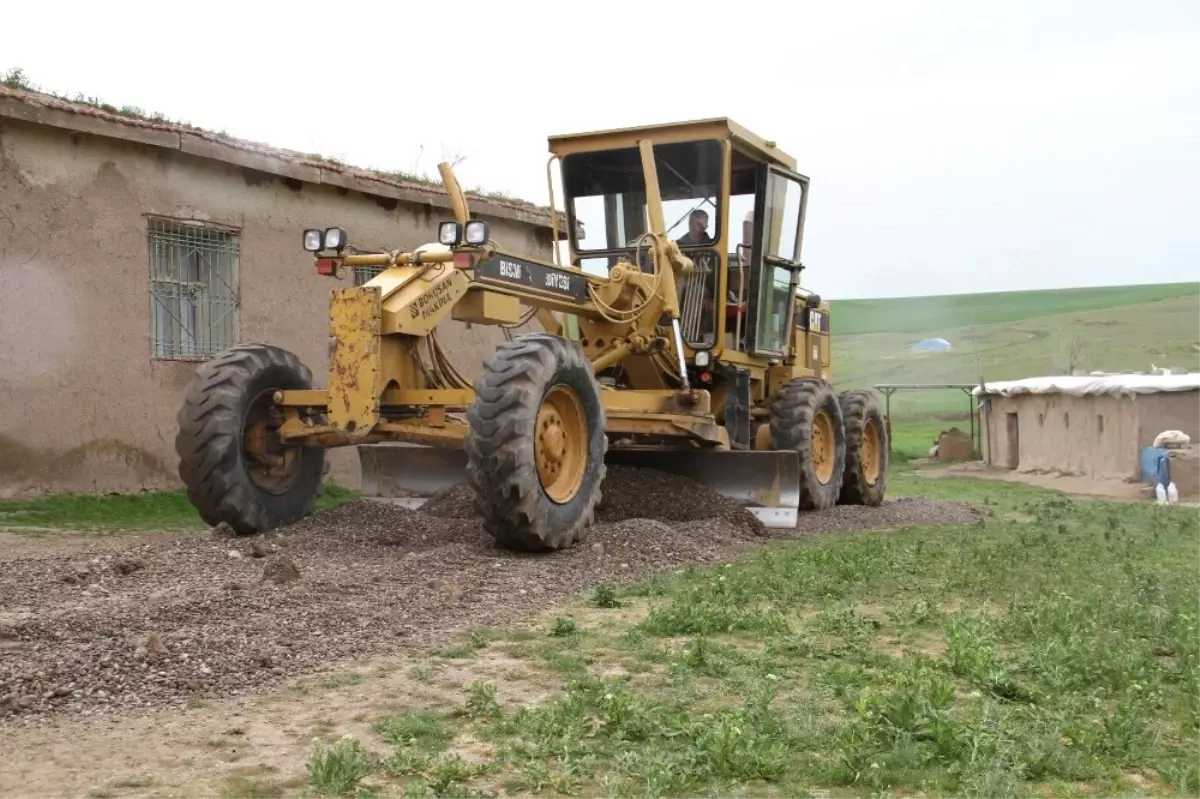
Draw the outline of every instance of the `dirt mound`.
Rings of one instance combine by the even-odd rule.
[[[688,478],[650,469],[628,466],[609,466],[604,483],[601,503],[596,512],[595,523],[600,524],[636,519],[653,519],[666,522],[720,522],[723,526],[755,535],[763,535],[767,532],[761,522],[741,505]],[[421,512],[440,519],[470,520],[475,518],[474,495],[468,485],[458,485],[441,492],[421,507]]]
[[[701,522],[718,521],[728,526],[756,535],[763,535],[767,532],[761,522],[741,505],[690,479],[660,471],[635,467],[622,466],[609,468],[603,487],[602,502],[596,513],[597,523],[620,521],[637,518],[648,518],[671,522]]]

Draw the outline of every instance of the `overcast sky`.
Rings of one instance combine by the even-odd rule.
[[[438,160],[461,154],[460,182],[544,202],[547,135],[712,116],[731,117],[791,153],[812,182],[804,252],[806,286],[836,298],[1200,280],[1200,3],[1196,0],[929,2],[619,2],[297,3],[214,2],[204,4],[111,2],[91,4],[19,3],[5,10],[4,29],[0,68],[22,67],[34,83],[58,93],[83,93],[273,145],[317,152],[363,166],[435,173]]]

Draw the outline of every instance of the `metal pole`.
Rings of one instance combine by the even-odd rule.
[[[972,445],[972,458],[977,459],[975,432],[976,431],[974,405],[972,396],[969,389],[962,389],[967,396],[968,402],[968,410],[970,422],[970,438]]]

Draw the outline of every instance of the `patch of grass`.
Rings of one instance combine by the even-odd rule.
[[[101,495],[81,494],[61,494],[26,500],[0,500],[0,529],[25,527],[114,531],[202,529],[206,527],[183,491]],[[357,498],[357,492],[336,485],[327,487],[315,504],[320,510]]]
[[[443,720],[430,712],[419,710],[409,710],[402,714],[390,716],[375,723],[374,730],[395,746],[408,746],[437,751],[443,749],[454,738],[454,733]]]
[[[493,683],[484,681],[473,681],[466,689],[467,698],[459,714],[471,719],[495,719],[501,716],[501,708],[496,698],[496,688]]]
[[[605,585],[601,585],[596,587],[589,592],[589,599],[596,607],[605,608],[614,608],[621,607],[622,604],[618,598],[616,590],[611,586]]]
[[[366,751],[359,741],[346,737],[330,745],[316,744],[307,765],[308,785],[320,797],[352,797],[362,794],[361,782],[373,773],[379,765],[376,756]]]
[[[283,799],[283,797],[295,794],[297,789],[302,787],[306,781],[302,779],[293,779],[285,780],[269,779],[253,774],[234,774],[227,778],[223,783],[219,793],[222,799]]]
[[[319,683],[320,687],[327,689],[336,689],[360,685],[362,681],[362,675],[352,672],[344,672],[321,679]]]
[[[496,636],[496,631],[489,628],[481,628],[470,631],[463,640],[435,651],[436,656],[449,659],[470,659],[480,650],[486,647]]]
[[[572,619],[561,617],[557,617],[548,635],[555,637],[568,637],[576,635],[580,632],[576,623]]]
[[[432,673],[429,668],[421,666],[412,666],[408,671],[408,676],[415,681],[425,683],[430,682],[432,678]]]

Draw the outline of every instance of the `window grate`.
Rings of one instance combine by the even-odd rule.
[[[149,223],[149,257],[152,354],[154,358],[196,360],[205,359],[235,344],[237,340],[236,310],[238,305],[237,282],[239,243],[237,233],[165,219],[151,219]]]

